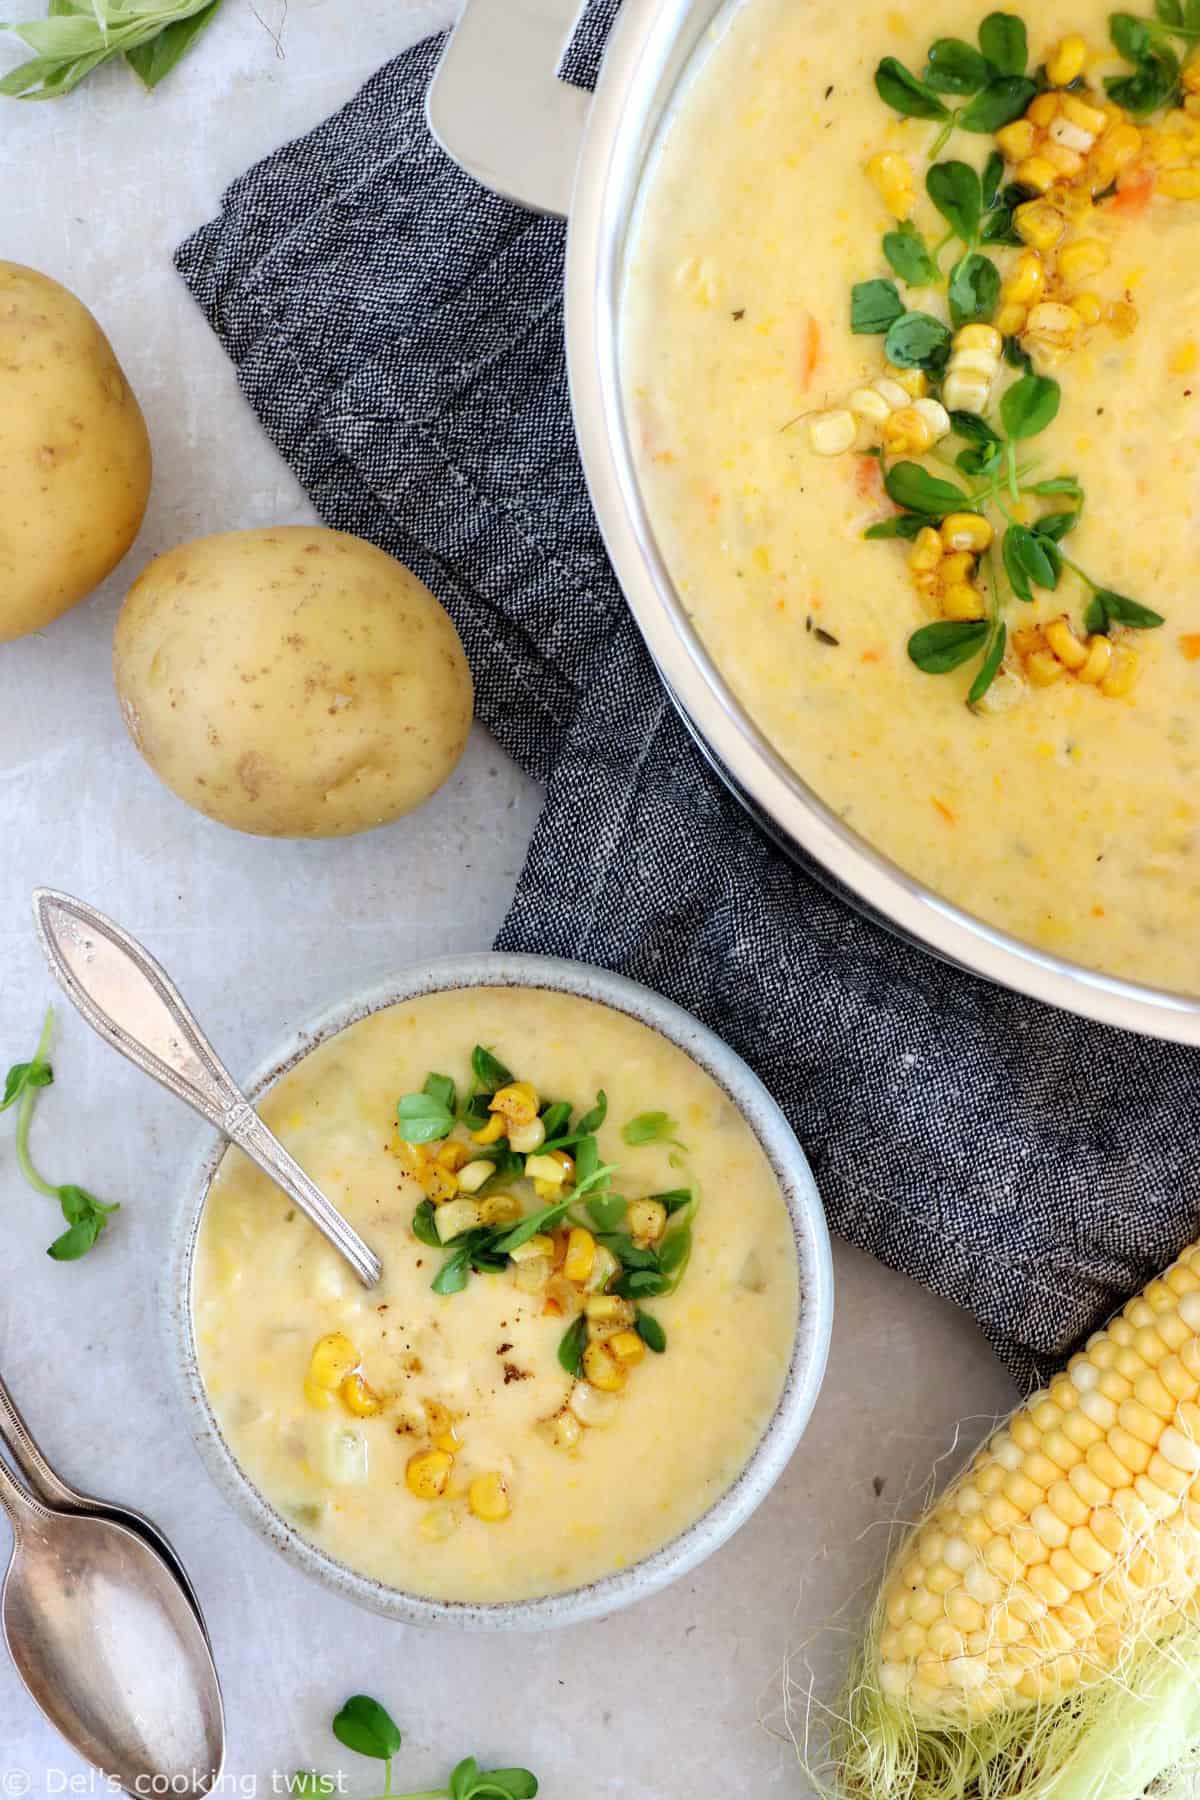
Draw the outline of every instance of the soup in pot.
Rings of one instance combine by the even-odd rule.
[[[1110,24],[1100,0],[990,16],[966,0],[903,9],[885,0],[750,0],[722,15],[659,143],[636,223],[625,302],[624,372],[642,484],[660,545],[688,613],[738,698],[809,785],[870,844],[971,913],[1039,947],[1095,968],[1193,994],[1199,992],[1200,551],[1200,63],[1190,38],[1157,21]]]

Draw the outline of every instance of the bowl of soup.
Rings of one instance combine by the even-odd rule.
[[[323,1014],[271,1057],[247,1089],[263,1118],[382,1259],[383,1281],[369,1291],[278,1190],[233,1147],[208,1147],[181,1209],[172,1275],[172,1345],[192,1429],[205,1464],[238,1513],[302,1569],[357,1603],[411,1622],[479,1629],[545,1626],[604,1614],[665,1586],[712,1552],[751,1515],[786,1465],[803,1432],[823,1376],[832,1310],[831,1263],[822,1209],[806,1160],[781,1113],[745,1064],[696,1020],[650,991],[606,972],[548,959],[483,954],[432,963]]]
[[[612,563],[648,646],[682,712],[733,787],[783,840],[873,915],[957,964],[1028,994],[1117,1025],[1190,1042],[1200,1039],[1195,712],[1200,669],[1200,593],[1194,581],[1200,453],[1200,343],[1193,324],[1200,262],[1200,70],[1191,38],[1109,15],[1099,0],[1048,9],[941,0],[916,12],[877,0],[623,0],[588,118],[571,201],[565,298],[572,401],[585,472]],[[1053,417],[1033,403],[1005,422],[1007,394],[1030,374],[1058,388]],[[948,508],[989,515],[990,547],[960,523],[943,533]],[[898,478],[899,463],[916,464],[939,488]]]

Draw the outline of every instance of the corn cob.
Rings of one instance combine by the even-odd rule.
[[[1128,1646],[1169,1631],[1200,1582],[1200,1251],[1197,1245],[1135,1299],[991,1439],[909,1542],[886,1590],[878,1672],[884,1694],[905,1701],[918,1722],[967,1721],[997,1707],[1030,1705],[1060,1696],[1117,1668]]]
[[[1132,1800],[1194,1758],[1200,1745],[1200,1248],[1197,1243],[1128,1305],[997,1431],[903,1543],[887,1575],[835,1734],[839,1796],[876,1800]]]

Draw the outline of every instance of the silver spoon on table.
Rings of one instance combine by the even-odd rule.
[[[132,1796],[160,1793],[196,1797],[210,1793],[219,1781],[224,1758],[224,1722],[219,1682],[203,1627],[175,1573],[139,1533],[97,1514],[58,1512],[29,1494],[0,1457],[0,1505],[13,1527],[14,1545],[0,1600],[0,1625],[17,1670],[41,1712],[80,1754]]]
[[[71,1001],[102,1038],[142,1070],[187,1103],[235,1144],[284,1191],[348,1262],[365,1287],[375,1287],[383,1274],[379,1259],[262,1122],[223,1065],[164,970],[132,937],[95,908],[65,893],[39,887],[33,895],[37,933],[51,970]]]
[[[64,1512],[94,1514],[125,1526],[144,1538],[166,1563],[184,1591],[207,1637],[207,1630],[197,1598],[188,1575],[170,1543],[153,1522],[131,1508],[104,1501],[82,1493],[67,1483],[50,1464],[34,1438],[2,1376],[0,1376],[0,1438],[35,1497],[48,1506]]]

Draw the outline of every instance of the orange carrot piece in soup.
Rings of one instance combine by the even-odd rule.
[[[1187,661],[1200,661],[1200,633],[1182,634],[1179,640],[1179,648]]]
[[[883,495],[883,485],[880,458],[863,454],[855,459],[854,485],[856,494],[863,499],[881,499]]]
[[[821,336],[819,324],[812,315],[807,315],[803,335],[800,368],[800,391],[808,391],[820,360],[821,350]]]
[[[1139,169],[1128,181],[1119,183],[1117,191],[1108,203],[1110,210],[1119,217],[1132,219],[1141,216],[1148,207],[1154,191],[1154,172],[1148,169]]]

